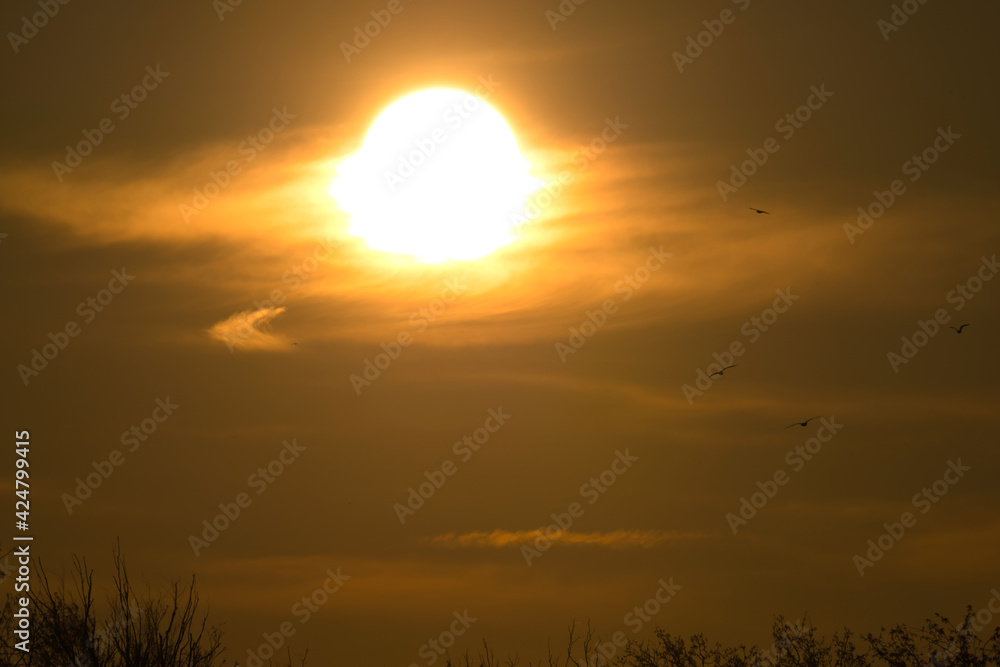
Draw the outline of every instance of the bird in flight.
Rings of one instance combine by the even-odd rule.
[[[785,427],[785,429],[790,428],[796,425],[798,425],[804,427],[811,421],[819,417],[820,416],[816,416],[808,419],[802,422],[796,422]]]
[[[970,324],[966,323],[961,325],[957,328],[953,326],[949,327],[955,330],[958,334],[961,334],[963,329]]]
[[[770,212],[754,208],[755,207],[748,207],[749,209],[754,211],[758,214],[770,214]]]
[[[730,368],[732,368],[736,366],[738,366],[734,364],[734,365],[727,366],[709,375],[709,377],[711,377],[715,375],[720,375],[721,377],[724,373],[724,371]]]

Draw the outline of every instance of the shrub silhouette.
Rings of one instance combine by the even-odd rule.
[[[687,640],[657,628],[655,640],[645,641],[630,640],[608,660],[602,655],[601,648],[606,646],[589,626],[583,636],[577,636],[575,625],[570,626],[568,646],[565,654],[554,655],[550,650],[546,659],[536,663],[527,662],[527,667],[868,667],[1000,667],[1000,627],[983,640],[972,629],[972,607],[968,606],[965,622],[958,628],[938,613],[917,629],[898,624],[890,629],[883,628],[877,636],[869,633],[861,637],[865,645],[861,650],[850,628],[834,634],[830,640],[815,635],[816,630],[804,619],[793,624],[778,615],[772,625],[773,645],[764,649],[742,645],[730,647],[710,643],[703,634],[695,634]],[[446,660],[445,667],[512,667],[521,663],[517,656],[500,663],[484,641],[484,649],[473,660],[467,652],[460,661]]]
[[[14,635],[16,599],[24,593],[10,593],[0,614],[0,667],[17,665],[48,667],[221,667],[224,656],[223,634],[220,625],[209,625],[207,611],[201,614],[194,576],[186,587],[176,583],[164,591],[139,593],[131,584],[120,549],[116,548],[114,554],[114,590],[106,599],[109,612],[103,621],[98,621],[98,606],[94,596],[93,570],[88,568],[85,560],[74,557],[70,584],[52,582],[41,566],[35,571],[28,596],[31,619],[29,653],[17,649]]]
[[[30,594],[31,624],[30,653],[15,648],[15,593],[9,594],[0,614],[0,667],[17,665],[48,667],[222,667],[225,650],[221,626],[209,624],[207,612],[201,614],[194,576],[186,587],[176,583],[163,592],[139,594],[130,582],[120,549],[114,549],[114,590],[107,600],[109,612],[100,623],[94,596],[93,572],[82,559],[74,556],[71,583],[54,585],[41,567],[36,571]],[[772,646],[765,648],[711,644],[702,633],[685,639],[657,627],[654,640],[630,641],[612,652],[589,625],[581,636],[571,624],[565,653],[552,654],[551,647],[545,659],[526,667],[741,667],[1000,667],[1000,627],[984,638],[973,630],[971,605],[960,627],[938,613],[917,629],[900,625],[861,637],[862,648],[849,628],[834,633],[830,640],[818,635],[806,618],[791,624],[778,615],[772,624]],[[447,655],[443,667],[512,667],[521,663],[517,656],[500,661],[485,641],[475,659],[466,652],[457,662]],[[289,651],[285,665],[293,663]]]

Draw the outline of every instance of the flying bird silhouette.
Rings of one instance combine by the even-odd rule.
[[[816,416],[808,419],[802,422],[796,422],[785,427],[785,429],[790,428],[793,426],[798,425],[804,427],[811,421],[819,417],[820,416]]]
[[[715,375],[720,375],[721,377],[724,373],[724,371],[730,368],[732,368],[738,366],[734,364],[734,365],[727,366],[709,375],[709,377],[711,377]]]
[[[949,327],[955,330],[958,334],[961,334],[963,329],[970,324],[966,323],[961,325],[957,328],[953,326]]]
[[[758,214],[770,214],[770,212],[754,208],[755,207],[748,207],[749,209],[754,211]]]

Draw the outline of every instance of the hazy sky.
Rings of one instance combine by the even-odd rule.
[[[653,628],[768,645],[772,615],[809,616],[822,633],[847,625],[858,631],[985,607],[1000,579],[997,434],[1000,215],[994,3],[892,2],[468,2],[429,0],[282,3],[66,3],[49,18],[35,1],[4,5],[0,250],[6,312],[2,347],[5,432],[32,431],[32,547],[54,573],[84,554],[104,579],[118,538],[132,570],[157,585],[195,573],[214,620],[224,621],[229,656],[245,665],[264,639],[289,621],[293,653],[309,649],[310,665],[428,665],[437,655],[426,642],[460,630],[452,654],[489,640],[500,655],[542,658],[548,640],[561,649],[570,623],[591,621],[604,637],[652,638]],[[436,86],[480,93],[506,119],[537,178],[564,186],[513,243],[479,261],[426,264],[368,249],[327,191],[340,163],[357,150],[380,111],[409,93]],[[203,532],[221,506],[241,513],[218,535]],[[326,586],[339,589],[307,616],[298,602]],[[392,17],[367,44],[355,39],[373,17]],[[536,539],[556,519],[566,524],[551,543]]]

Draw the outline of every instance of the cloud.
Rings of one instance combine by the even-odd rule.
[[[704,538],[705,533],[655,530],[617,530],[608,532],[576,533],[569,531],[560,531],[555,541],[562,544],[575,545],[599,546],[620,549],[640,547],[647,548],[670,541],[683,541]],[[545,537],[545,527],[534,530],[510,531],[497,529],[490,532],[476,531],[463,534],[450,533],[424,539],[431,544],[452,548],[463,547],[497,548],[532,543],[540,537]]]
[[[287,310],[283,307],[264,307],[254,310],[241,311],[214,325],[208,330],[208,334],[214,339],[225,343],[231,351],[235,348],[246,350],[266,350],[287,349],[289,343],[283,338],[272,333],[269,329],[271,321]]]

